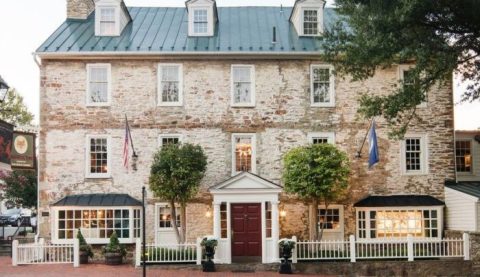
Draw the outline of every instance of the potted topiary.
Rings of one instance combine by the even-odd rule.
[[[110,241],[108,245],[107,245],[103,248],[103,252],[105,257],[105,261],[107,265],[119,265],[123,263],[123,258],[126,254],[126,250],[124,246],[120,244],[116,232],[115,233],[114,231],[110,237]]]
[[[92,247],[89,245],[87,243],[80,230],[79,231],[78,229],[77,238],[79,241],[79,254],[80,258],[79,260],[80,264],[88,264],[88,257],[93,258],[94,254],[93,255]]]
[[[282,239],[279,241],[280,251],[281,249],[281,254],[283,258],[280,266],[280,270],[279,273],[282,274],[291,274],[293,273],[289,259],[292,255],[292,252],[295,247],[295,241],[290,239]]]
[[[212,260],[214,257],[215,253],[215,249],[218,244],[218,240],[215,237],[211,236],[206,236],[208,237],[204,237],[201,243],[202,248],[203,247],[206,258],[207,256],[207,261],[202,261],[203,272],[215,272],[215,268],[214,263]]]

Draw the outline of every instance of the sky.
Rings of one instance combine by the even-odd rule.
[[[39,71],[32,54],[54,31],[66,18],[66,0],[0,0],[0,74],[9,85],[15,88],[24,97],[24,101],[28,107],[35,115],[35,122],[38,123],[39,107]],[[455,129],[468,130],[480,128],[480,100],[472,104],[466,103],[455,106]],[[126,6],[184,6],[184,0],[125,0]],[[217,0],[217,6],[253,6],[259,4],[260,0]],[[261,0],[261,5],[281,6],[292,6],[295,0]],[[464,87],[461,83],[456,82],[454,90],[455,102],[459,101]]]

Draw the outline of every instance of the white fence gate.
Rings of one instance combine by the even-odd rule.
[[[73,263],[74,268],[79,266],[79,240],[74,240],[73,244],[56,244],[46,243],[42,238],[38,242],[25,244],[19,244],[18,240],[14,240],[12,244],[12,265],[15,266],[23,264],[56,264]]]
[[[422,238],[414,238],[411,236],[401,239],[377,240],[362,240],[356,241],[353,235],[349,236],[349,240],[331,241],[298,241],[295,236],[291,239],[296,242],[295,248],[292,254],[292,262],[302,261],[323,260],[349,260],[352,262],[362,259],[407,259],[412,262],[415,258],[462,258],[465,260],[470,260],[470,254],[469,233],[464,233],[462,238],[446,238],[442,239]]]
[[[186,243],[180,244],[176,243],[166,244],[146,244],[144,253],[145,257],[145,263],[196,263],[197,265],[201,264],[202,252],[202,248],[200,245],[201,241],[198,237],[196,243]],[[136,249],[135,262],[136,266],[140,266],[142,262],[142,244],[141,239],[138,238],[136,242]]]

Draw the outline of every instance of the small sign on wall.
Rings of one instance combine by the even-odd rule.
[[[17,132],[13,132],[13,141],[11,159],[11,164],[12,168],[19,169],[35,169],[35,160],[36,162],[35,153],[35,134],[29,133]]]

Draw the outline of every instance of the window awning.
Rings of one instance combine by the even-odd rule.
[[[87,206],[91,207],[116,206],[142,206],[142,202],[132,197],[127,194],[82,194],[78,195],[70,195],[63,198],[52,205],[53,206],[80,206],[84,207]]]
[[[390,196],[370,196],[361,200],[354,205],[354,207],[396,207],[419,206],[444,206],[445,203],[431,196],[427,195],[392,195]]]

